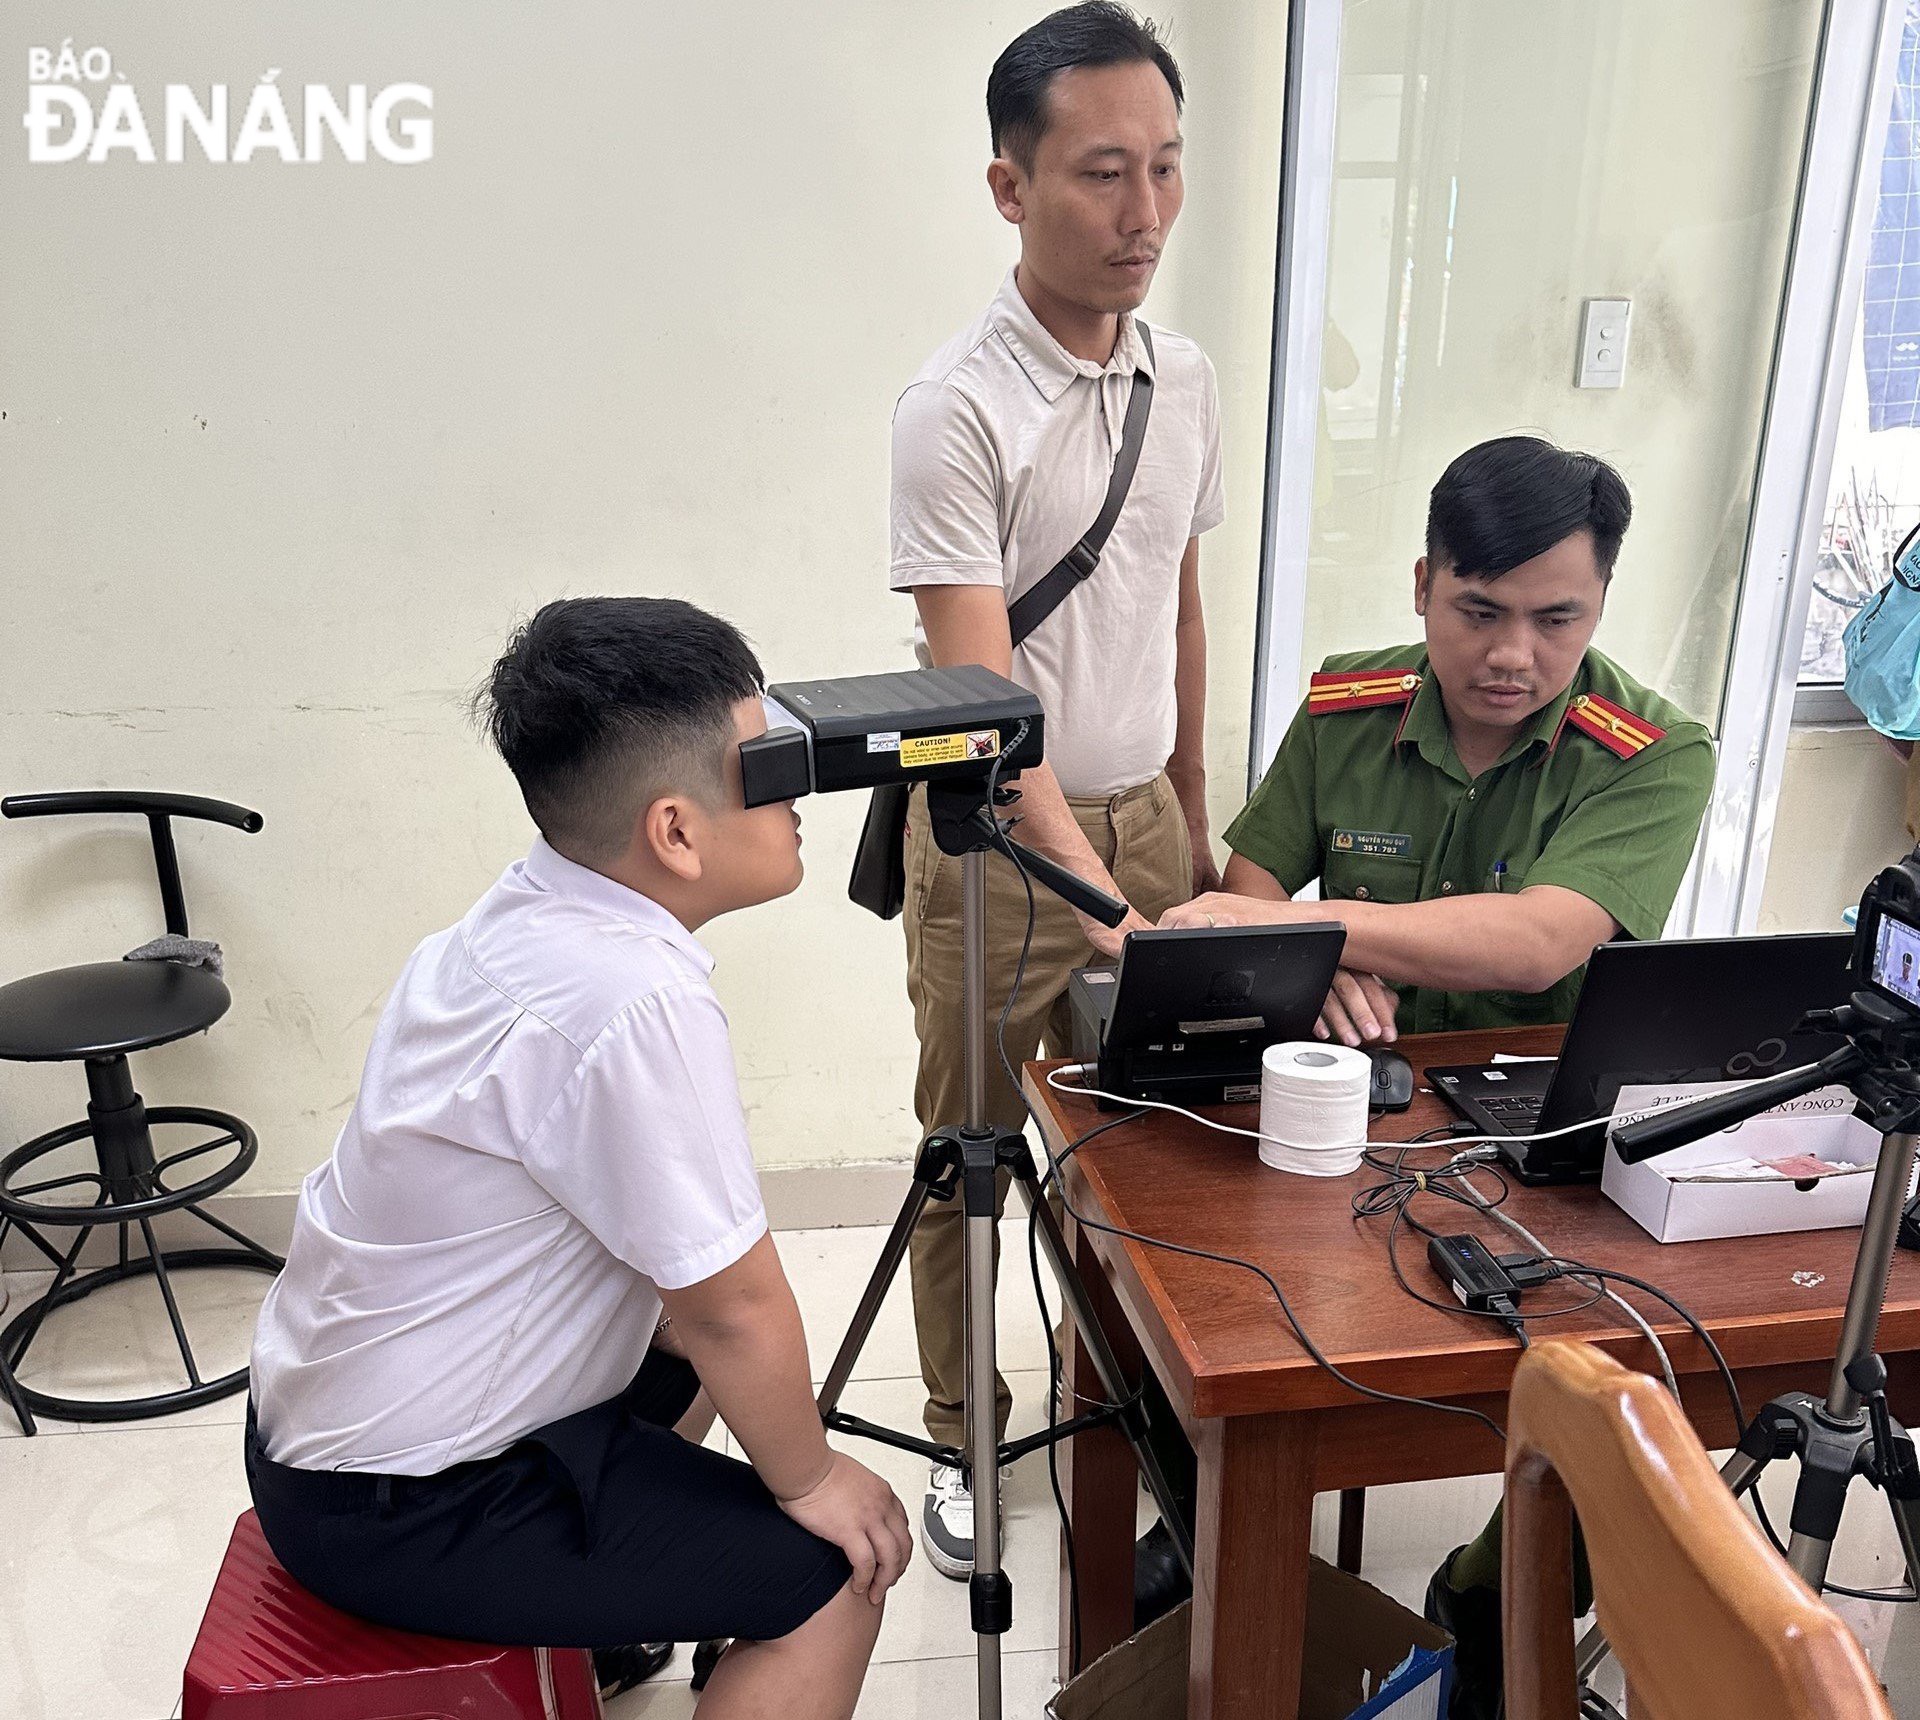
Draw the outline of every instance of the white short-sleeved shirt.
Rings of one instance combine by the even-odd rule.
[[[936,354],[901,395],[893,418],[890,585],[897,591],[942,584],[998,585],[1009,604],[1053,568],[1097,517],[1110,480],[1136,367],[1148,370],[1156,384],[1141,457],[1122,511],[1091,578],[1074,590],[1013,655],[1013,678],[1040,698],[1046,715],[1045,755],[1067,795],[1109,796],[1154,778],[1172,755],[1176,728],[1175,671],[1179,566],[1188,541],[1223,518],[1217,386],[1211,364],[1193,340],[1155,326],[1150,362],[1129,314],[1105,366],[1070,355],[1036,319],[1010,274],[984,315]]]
[[[267,1456],[292,1466],[423,1475],[499,1452],[533,1429],[618,1394],[643,1360],[662,1307],[656,1290],[697,1284],[741,1258],[767,1229],[724,1016],[710,984],[711,956],[663,907],[537,842],[454,927],[423,942],[401,972],[374,1036],[357,1101],[329,1159],[303,1183],[286,1267],[263,1304],[252,1353],[252,1388]]]

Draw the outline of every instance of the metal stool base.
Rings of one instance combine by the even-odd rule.
[[[238,1247],[212,1247],[163,1253],[158,1273],[152,1257],[134,1258],[80,1274],[52,1287],[24,1308],[0,1333],[0,1351],[14,1375],[14,1389],[32,1412],[78,1422],[116,1422],[150,1418],[204,1405],[247,1389],[247,1367],[176,1391],[129,1399],[109,1400],[68,1398],[37,1390],[17,1378],[21,1362],[48,1315],[104,1287],[145,1276],[159,1278],[184,1356],[191,1356],[165,1274],[207,1267],[243,1268],[276,1274],[282,1263],[268,1253]],[[196,1377],[198,1368],[189,1363],[189,1379]]]

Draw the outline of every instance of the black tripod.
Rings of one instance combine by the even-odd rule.
[[[1920,1020],[1864,990],[1836,1011],[1810,1014],[1806,1026],[1845,1034],[1847,1043],[1815,1065],[1621,1127],[1612,1137],[1624,1160],[1635,1163],[1758,1114],[1785,1100],[1830,1084],[1845,1085],[1858,1101],[1858,1113],[1883,1135],[1860,1239],[1836,1357],[1825,1398],[1793,1391],[1766,1403],[1749,1424],[1722,1473],[1737,1496],[1754,1489],[1768,1462],[1798,1458],[1800,1469],[1792,1507],[1788,1562],[1816,1593],[1821,1592],[1850,1484],[1862,1478],[1886,1494],[1912,1586],[1920,1572],[1920,1469],[1912,1436],[1888,1412],[1885,1362],[1873,1351],[1902,1212],[1920,1141]],[[1576,1667],[1584,1678],[1607,1652],[1596,1628],[1580,1646]]]
[[[1126,1382],[1089,1302],[1054,1213],[1045,1200],[1024,1134],[992,1123],[987,1117],[988,1063],[986,905],[986,854],[993,849],[1067,901],[1110,926],[1124,919],[1127,907],[1007,835],[992,807],[1018,798],[984,776],[928,784],[928,804],[933,836],[943,852],[963,858],[963,980],[966,1117],[962,1125],[937,1128],[923,1143],[905,1199],[818,1398],[825,1425],[961,1468],[972,1481],[975,1561],[969,1588],[973,1629],[977,1637],[978,1709],[981,1720],[1000,1720],[1000,1637],[1012,1624],[1012,1586],[1000,1563],[1000,1467],[1090,1428],[1115,1421],[1126,1435],[1187,1572],[1192,1568],[1191,1533],[1147,1438],[1144,1409]],[[966,1446],[964,1451],[872,1424],[837,1407],[927,1201],[962,1198],[965,1215],[965,1297],[968,1364],[965,1384]],[[1007,1171],[1039,1228],[1039,1237],[1105,1395],[1105,1405],[1023,1439],[999,1444],[994,1415],[996,1364],[994,1277],[997,1179]]]

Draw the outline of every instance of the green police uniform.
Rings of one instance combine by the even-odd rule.
[[[1604,909],[1636,940],[1659,936],[1692,851],[1711,788],[1715,760],[1707,729],[1590,649],[1568,689],[1533,718],[1497,762],[1475,779],[1461,766],[1423,646],[1329,657],[1254,796],[1225,833],[1230,847],[1271,874],[1291,895],[1318,876],[1324,897],[1398,903],[1550,884],[1576,891]],[[1430,1032],[1568,1020],[1583,967],[1540,994],[1404,989],[1396,1019],[1401,1032]]]

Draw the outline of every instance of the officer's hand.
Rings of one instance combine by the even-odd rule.
[[[1165,912],[1159,922],[1161,929],[1273,924],[1309,918],[1316,903],[1296,904],[1290,901],[1274,901],[1216,892],[1198,894],[1194,899]]]
[[[1130,909],[1127,918],[1117,927],[1108,927],[1083,916],[1083,923],[1089,941],[1100,954],[1110,960],[1118,960],[1124,939],[1133,932],[1152,929],[1151,924],[1136,910]]]
[[[1340,968],[1337,973],[1315,1029],[1317,1038],[1332,1038],[1352,1047],[1370,1043],[1390,1044],[1397,1036],[1395,1021],[1398,994],[1375,974]]]

